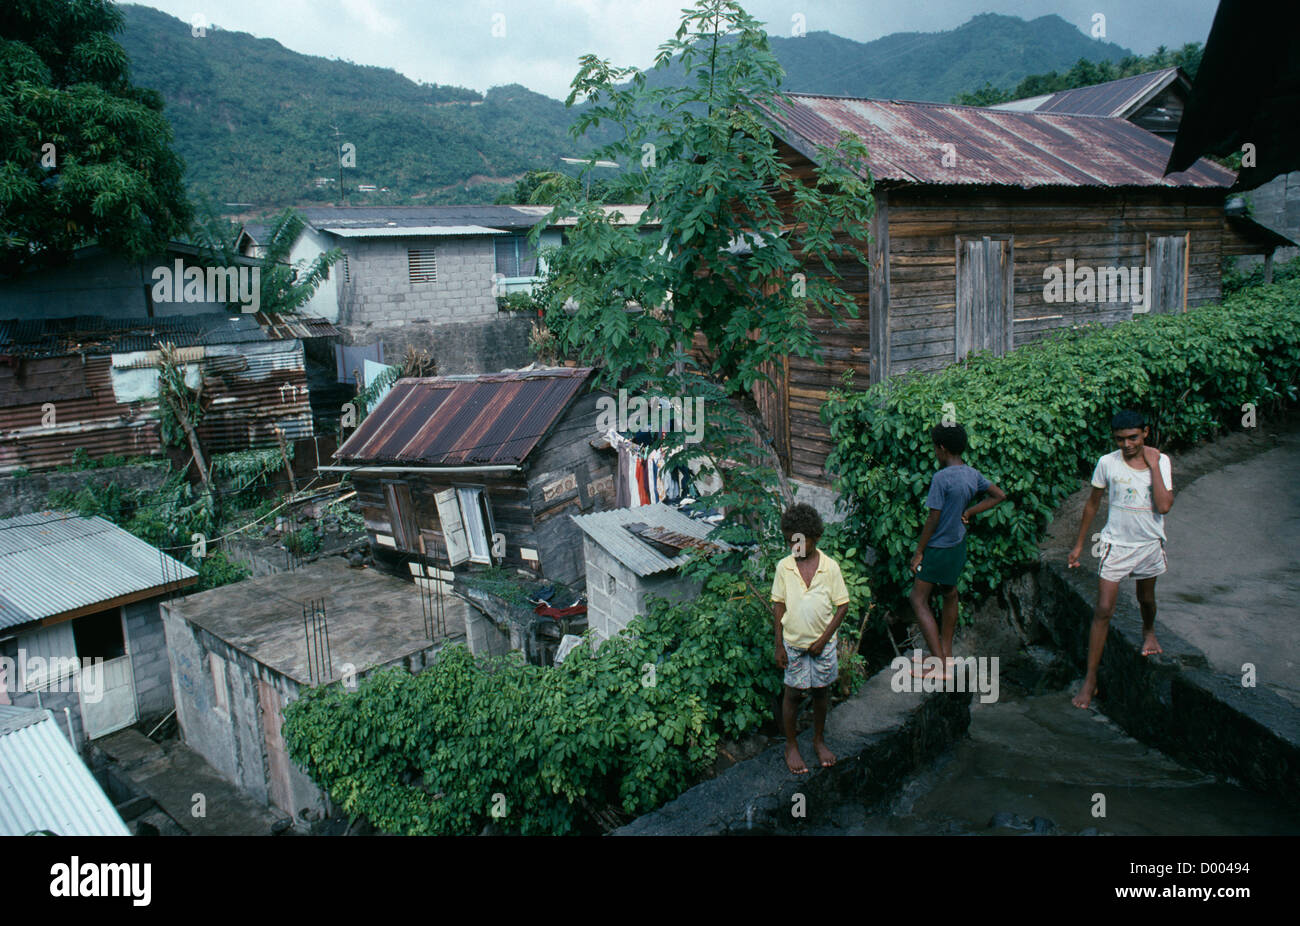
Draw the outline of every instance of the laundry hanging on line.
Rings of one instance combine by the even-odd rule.
[[[616,478],[616,507],[637,507],[661,502],[675,503],[688,494],[689,470],[683,466],[669,464],[667,453],[662,449],[651,449],[610,429],[604,436],[618,455],[618,468]]]

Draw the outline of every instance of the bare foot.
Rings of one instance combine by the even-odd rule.
[[[807,767],[795,744],[790,744],[786,746],[785,756],[786,764],[791,772],[795,774],[804,774],[808,772]]]
[[[1092,697],[1096,694],[1096,681],[1085,680],[1079,691],[1072,700],[1073,705],[1078,708],[1085,709],[1090,707]]]
[[[951,681],[953,677],[946,663],[940,664],[930,663],[923,676],[924,679],[937,679],[945,682]]]
[[[1144,634],[1144,640],[1141,652],[1143,656],[1148,656],[1162,653],[1163,651],[1157,640],[1155,633],[1152,631]]]
[[[836,763],[836,758],[832,751],[828,748],[824,742],[814,741],[814,748],[822,767],[827,768],[832,766]]]
[[[936,657],[928,656],[921,660],[913,659],[911,672],[914,677],[923,678],[934,676],[946,679],[950,677],[946,671],[944,661]]]

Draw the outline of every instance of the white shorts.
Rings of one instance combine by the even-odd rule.
[[[1100,578],[1108,581],[1117,582],[1130,576],[1136,579],[1148,579],[1164,574],[1167,570],[1167,559],[1162,541],[1157,540],[1138,546],[1128,546],[1103,543],[1098,572]]]

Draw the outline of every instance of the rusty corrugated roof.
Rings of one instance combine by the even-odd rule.
[[[462,377],[409,378],[396,381],[391,390],[334,455],[346,463],[369,464],[392,463],[443,466],[519,464],[528,456],[586,383],[592,368],[560,368]]]
[[[791,105],[778,104],[771,114],[780,137],[801,153],[816,161],[816,145],[834,145],[842,129],[862,138],[869,150],[871,170],[876,180],[945,185],[985,185],[1027,188],[1053,186],[1228,188],[1235,180],[1234,173],[1203,159],[1187,171],[1163,176],[1171,147],[1170,143],[1124,119],[1002,110],[947,104],[863,99],[787,93]],[[956,156],[954,166],[945,166],[946,144]]]
[[[8,320],[0,319],[0,356],[35,358],[77,355],[97,355],[154,350],[160,341],[167,341],[179,348],[216,345],[260,343],[337,336],[342,333],[327,320],[305,315],[232,314],[226,311],[191,315],[162,316],[156,318],[88,316]]]
[[[1055,92],[1035,99],[1039,101],[1028,111],[1127,118],[1155,95],[1180,78],[1180,67],[1171,67],[1090,86]],[[1016,104],[1024,101],[1013,101],[989,108],[997,109],[1014,108],[1024,110]]]

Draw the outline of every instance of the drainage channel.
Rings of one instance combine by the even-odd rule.
[[[972,699],[969,734],[928,766],[909,777],[886,806],[868,809],[849,800],[827,813],[826,821],[803,832],[824,835],[1300,835],[1300,818],[1271,798],[1187,767],[1132,738],[1102,713],[1076,709],[1069,701],[1079,679],[1063,684],[1059,672],[1035,672],[1014,661],[1003,676],[999,700],[988,704]],[[1053,673],[1057,676],[1050,688],[1042,680]]]

